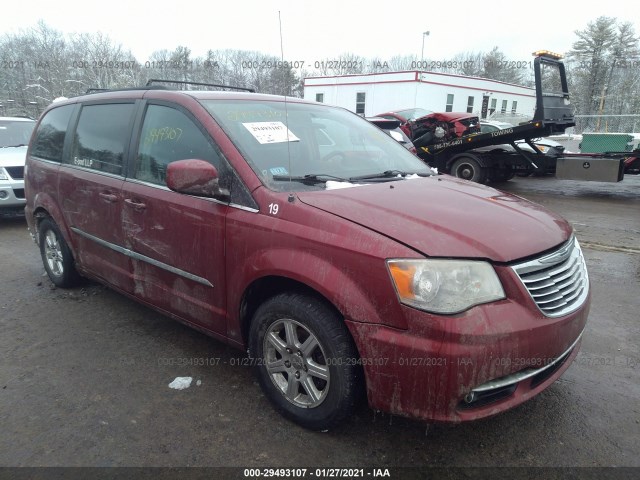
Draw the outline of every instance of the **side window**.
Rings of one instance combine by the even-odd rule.
[[[134,111],[134,104],[109,104],[84,106],[81,111],[72,149],[71,164],[117,175],[123,175],[123,167],[125,147],[129,141],[132,115]]]
[[[31,155],[40,158],[61,163],[65,137],[70,117],[74,109],[75,105],[66,105],[61,107],[55,108],[49,111],[42,120],[39,125],[31,148]]]
[[[170,107],[155,105],[149,105],[145,115],[135,165],[134,178],[151,183],[165,185],[167,165],[173,161],[187,159],[199,159],[207,161],[214,165],[222,176],[221,167],[221,161],[219,153],[193,121],[180,111]]]

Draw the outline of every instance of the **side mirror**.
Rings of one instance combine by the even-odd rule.
[[[187,159],[172,162],[167,166],[166,177],[166,183],[169,189],[177,192],[196,196],[216,198],[225,201],[229,201],[230,195],[228,191],[219,187],[217,168],[205,161],[196,159]]]

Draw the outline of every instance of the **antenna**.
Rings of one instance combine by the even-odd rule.
[[[287,131],[287,146],[288,168],[290,183],[292,182],[291,177],[292,177],[290,145],[289,135],[288,120],[287,95],[285,90],[284,95],[285,117],[285,127]],[[283,44],[282,29],[281,12],[278,10],[279,28],[280,39],[281,53],[281,59],[283,67],[282,69],[283,75],[283,90],[286,84],[286,78],[284,64],[284,55]],[[293,196],[291,193],[288,200],[291,202],[293,201]]]

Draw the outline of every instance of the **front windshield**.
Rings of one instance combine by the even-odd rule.
[[[414,174],[428,175],[431,171],[423,162],[378,128],[362,118],[343,109],[322,105],[287,102],[288,122],[284,101],[219,100],[203,100],[202,103],[220,124],[266,186],[279,191],[323,189],[327,180],[358,182],[356,177],[383,176],[392,178]],[[313,176],[316,182],[304,182],[305,177]]]
[[[421,108],[413,108],[411,109],[401,110],[396,113],[405,118],[409,121],[410,120],[414,120],[433,113],[432,111]]]
[[[36,122],[30,121],[0,120],[0,148],[13,147],[20,146],[28,144]]]

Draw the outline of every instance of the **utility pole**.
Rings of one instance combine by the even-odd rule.
[[[425,37],[430,35],[430,31],[424,31],[422,35],[422,42],[421,59],[421,63],[424,59],[424,49]]]

